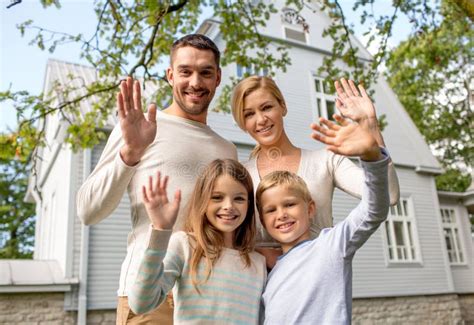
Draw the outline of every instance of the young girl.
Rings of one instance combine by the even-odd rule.
[[[266,277],[265,259],[253,250],[256,231],[254,211],[254,201],[252,180],[244,167],[235,160],[214,160],[197,180],[189,205],[185,232],[180,231],[172,234],[172,228],[175,222],[180,203],[180,192],[176,191],[173,203],[167,200],[167,177],[162,178],[159,172],[155,182],[151,176],[147,187],[143,186],[144,203],[151,222],[149,243],[143,257],[135,283],[129,296],[130,308],[136,313],[145,313],[153,309],[165,300],[168,292],[173,288],[174,304],[174,323],[191,323],[220,324],[224,322],[243,324],[258,324],[260,300]]]

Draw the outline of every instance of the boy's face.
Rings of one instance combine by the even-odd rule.
[[[269,234],[282,245],[283,252],[285,253],[290,249],[300,242],[310,238],[310,220],[315,211],[315,206],[314,202],[306,202],[297,191],[282,185],[278,185],[263,192],[261,196],[261,208],[264,225]]]

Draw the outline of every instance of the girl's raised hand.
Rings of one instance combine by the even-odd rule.
[[[335,88],[338,96],[336,99],[336,106],[342,115],[351,119],[357,122],[368,119],[376,119],[376,112],[372,101],[367,94],[365,88],[361,85],[356,86],[352,80],[348,81],[342,77],[340,81],[335,81]]]
[[[173,228],[178,214],[181,197],[181,190],[176,190],[173,202],[168,202],[167,191],[168,176],[165,176],[162,180],[160,172],[157,172],[157,178],[155,182],[153,182],[153,177],[149,176],[148,186],[142,186],[143,198],[144,203],[147,213],[154,228],[158,230],[168,230]]]
[[[351,123],[346,119],[334,113],[334,117],[339,124],[334,123],[324,118],[319,118],[324,127],[314,123],[310,125],[313,130],[312,138],[327,145],[327,149],[337,154],[348,156],[357,156],[366,161],[375,161],[380,159],[381,157],[380,149],[372,133],[366,125],[366,121],[359,123]]]

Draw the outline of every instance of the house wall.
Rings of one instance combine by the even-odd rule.
[[[0,324],[8,325],[27,324],[69,325],[77,324],[77,312],[64,310],[64,293],[13,293],[11,294],[0,294]],[[87,325],[111,325],[115,324],[116,315],[115,310],[98,310],[96,311],[89,311],[87,315]]]
[[[59,124],[57,115],[52,115],[47,118],[46,132],[47,136],[46,139],[48,145],[44,147],[41,153],[42,160],[38,175],[36,179],[37,185],[41,192],[42,201],[41,208],[37,217],[35,250],[34,259],[50,259],[58,261],[64,275],[66,275],[68,252],[68,235],[70,223],[66,212],[70,210],[71,199],[70,194],[73,190],[70,186],[74,186],[70,177],[71,169],[72,153],[56,136]],[[43,182],[46,173],[49,173],[45,181]]]
[[[421,255],[421,261],[409,263],[389,263],[384,230],[385,225],[381,226],[355,255],[353,273],[353,296],[358,298],[369,297],[404,296],[414,295],[447,293],[453,291],[450,271],[445,260],[444,240],[441,236],[440,226],[437,218],[438,214],[436,205],[432,203],[438,201],[432,188],[433,177],[416,173],[412,169],[399,167],[396,172],[399,178],[401,198],[410,198],[414,209],[416,221],[416,234],[414,238],[418,238],[418,245]],[[335,222],[342,220],[357,203],[357,200],[342,192],[337,189],[333,202],[333,211]]]
[[[325,27],[331,24],[330,18],[324,13],[320,11],[320,6],[316,3],[319,1],[308,1],[307,5],[301,10],[300,15],[304,18],[309,26],[308,46],[327,52],[333,47],[333,41],[328,37],[322,37],[322,33]],[[281,15],[281,8],[285,7],[285,1],[277,0],[273,2],[279,13],[271,15],[265,27],[259,27],[258,29],[261,34],[280,39],[284,37]],[[354,37],[352,38],[353,46],[359,50],[358,55],[365,59],[369,59],[370,55],[364,47]]]
[[[467,210],[463,204],[456,199],[452,198],[447,198],[441,197],[440,202],[441,208],[447,208],[454,209],[456,214],[457,224],[460,237],[462,251],[464,256],[465,262],[460,265],[450,265],[451,271],[453,276],[454,286],[457,293],[470,293],[474,292],[474,266],[473,247],[470,223]],[[443,239],[443,245],[444,243],[444,237]]]
[[[353,311],[352,324],[472,324],[474,320],[474,295],[451,295],[444,295],[388,298],[353,299]],[[9,294],[0,294],[0,323],[5,325],[28,324],[39,324],[58,325],[77,324],[77,312],[64,310],[63,305],[64,293],[11,293]],[[89,310],[87,314],[87,325],[111,325],[115,324],[116,313],[114,309],[105,310]]]
[[[126,255],[126,247],[128,234],[131,228],[129,195],[125,194],[117,209],[108,217],[99,223],[95,225],[90,226],[88,276],[87,288],[89,309],[98,309],[115,308],[117,304],[117,291],[119,283],[121,264]],[[92,170],[95,167],[105,146],[105,141],[103,141],[92,150]]]
[[[289,137],[295,145],[308,149],[322,148],[322,145],[311,139],[310,123],[318,120],[318,115],[316,107],[316,98],[314,94],[314,76],[326,77],[318,73],[318,69],[323,63],[324,53],[297,43],[288,43],[291,63],[286,72],[276,71],[275,81],[284,95],[288,109],[288,113],[284,120],[285,128]],[[374,92],[373,98],[379,115],[385,114],[388,124],[383,133],[386,145],[390,152],[392,158],[397,165],[413,167],[415,168],[421,166],[436,169],[441,167],[430,151],[416,127],[385,80],[381,76],[371,88]],[[240,131],[233,121],[231,115],[221,117],[231,123],[226,125],[215,125],[218,132],[233,141],[246,141],[251,144],[255,142],[246,135],[235,133]],[[231,64],[222,68],[222,86],[218,88],[211,107],[216,107],[218,97],[224,85],[229,83],[229,78],[236,75],[236,64]],[[325,24],[329,23],[327,17],[319,19],[320,13],[310,14],[305,15],[309,24],[316,24],[319,28],[311,29],[310,34],[318,39]],[[268,31],[273,31],[273,36],[282,40],[281,27],[281,19],[279,14],[273,14],[268,25]],[[225,43],[219,34],[215,39],[215,41],[220,50],[225,50]],[[335,63],[337,67],[344,71],[348,68],[340,61]],[[269,51],[278,56],[274,47],[270,46]],[[330,48],[328,43],[322,42],[322,48]],[[255,55],[256,51],[250,50],[248,56]],[[230,124],[234,129],[230,130]]]
[[[417,296],[409,297],[353,299],[353,309],[352,322],[354,325],[365,324],[466,324],[471,324],[474,320],[471,313],[467,309],[473,309],[474,305],[472,300],[466,305],[467,298],[453,294],[448,294],[444,295]],[[473,299],[474,295],[470,295],[469,299]]]

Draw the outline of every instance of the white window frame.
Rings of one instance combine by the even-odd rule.
[[[302,26],[293,24],[283,23],[282,26],[282,34],[284,39],[288,41],[309,45],[309,33],[305,31],[304,30]],[[290,38],[289,39],[286,35],[285,29],[290,29],[294,31],[303,33],[305,37],[305,41],[303,43],[302,41]]]
[[[410,197],[406,198],[400,198],[399,202],[394,206],[390,207],[387,219],[383,225],[384,249],[387,265],[408,264],[421,264],[422,262],[421,251],[419,243],[416,221],[412,199]],[[396,245],[395,223],[401,223],[402,225],[402,235],[403,241],[402,245]]]
[[[235,73],[236,77],[239,79],[243,78],[245,73],[248,72],[250,76],[254,75],[263,76],[269,76],[271,71],[270,69],[260,69],[257,71],[255,71],[255,68],[253,64],[249,67],[242,66],[238,64],[236,64],[236,68]],[[239,70],[241,70],[240,72],[239,74]]]
[[[312,105],[314,120],[318,121],[319,117],[323,117],[327,119],[332,120],[332,116],[328,116],[327,100],[333,102],[334,106],[334,113],[338,113],[336,106],[335,101],[337,97],[335,93],[331,93],[325,92],[324,78],[320,77],[316,75],[312,74],[310,83],[311,85],[313,102]],[[320,92],[316,88],[316,82],[318,82],[320,86]]]
[[[440,216],[442,224],[443,232],[443,239],[446,245],[447,245],[445,231],[450,229],[451,233],[451,243],[456,261],[452,261],[450,257],[450,252],[446,246],[448,258],[450,265],[466,265],[466,257],[460,230],[459,223],[459,218],[455,208],[451,206],[446,206],[440,205]]]

